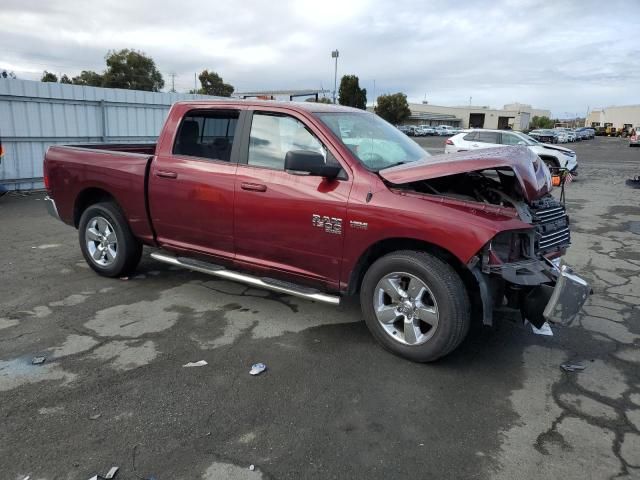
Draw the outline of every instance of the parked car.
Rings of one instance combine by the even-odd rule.
[[[629,146],[632,147],[636,147],[640,146],[640,126],[637,127],[631,131],[631,135],[629,137]]]
[[[409,134],[412,133],[413,127],[408,125],[399,125],[401,126],[397,126],[398,130],[399,130],[407,135],[411,135]]]
[[[563,132],[566,136],[567,143],[568,142],[574,142],[577,140],[577,136],[575,132],[571,129],[566,127],[556,127],[553,131],[559,132]],[[565,142],[561,142],[559,143],[563,143]]]
[[[595,137],[595,130],[585,127],[580,127],[582,128],[577,128],[576,131],[583,139],[591,139]]]
[[[558,143],[568,143],[569,141],[569,136],[567,132],[562,129],[554,129],[557,137]]]
[[[436,132],[434,128],[430,126],[423,125],[416,128],[417,132],[419,132],[419,136],[431,136],[436,135]]]
[[[577,157],[574,151],[563,147],[543,144],[528,136],[519,132],[513,131],[489,130],[472,130],[453,136],[445,141],[445,154],[490,148],[521,145],[525,146],[539,157],[547,166],[555,168],[566,168],[575,176],[578,172],[578,164]]]
[[[547,129],[536,129],[529,132],[529,136],[540,142],[545,143],[551,143],[553,144],[558,143],[557,134],[553,130]]]
[[[158,261],[253,286],[324,303],[339,304],[342,296],[359,294],[363,316],[373,336],[390,351],[415,361],[432,361],[453,351],[469,332],[472,304],[486,324],[491,324],[495,305],[516,307],[527,320],[540,328],[546,320],[567,323],[577,315],[591,287],[559,261],[572,241],[564,205],[553,199],[550,172],[532,151],[521,146],[432,157],[416,143],[376,115],[357,109],[324,104],[229,100],[178,102],[171,108],[157,144],[50,146],[43,160],[48,211],[79,231],[80,249],[90,268],[102,276],[119,277],[135,271],[145,245],[154,248],[150,256]]]
[[[440,125],[435,127],[435,131],[438,136],[451,136],[455,134],[456,133],[454,129],[454,127],[447,125]]]

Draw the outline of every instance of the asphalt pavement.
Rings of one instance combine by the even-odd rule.
[[[375,343],[362,321],[356,298],[336,308],[259,290],[156,263],[146,250],[137,274],[127,279],[103,279],[86,266],[79,249],[76,231],[46,215],[42,193],[6,195],[0,201],[0,479],[85,479],[119,465],[118,479],[396,479],[588,479],[640,478],[640,192],[624,185],[625,178],[640,174],[640,149],[632,149],[621,139],[599,138],[574,145],[580,165],[579,176],[566,190],[574,240],[566,260],[593,285],[594,293],[577,322],[569,327],[553,327],[554,336],[539,336],[512,317],[499,316],[493,328],[476,328],[455,353],[433,364],[415,364],[389,354]],[[418,140],[432,155],[442,151],[444,137]],[[252,363],[265,362],[268,370],[257,376],[248,375]],[[559,366],[567,361],[585,366],[583,371],[565,372]],[[205,359],[206,366],[185,368],[184,364]],[[46,356],[44,364],[32,365],[35,356]]]

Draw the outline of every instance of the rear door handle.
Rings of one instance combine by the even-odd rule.
[[[178,176],[176,172],[166,171],[157,171],[156,174],[156,176],[164,178],[174,179]]]
[[[267,191],[267,186],[263,184],[260,184],[243,182],[241,184],[241,188],[244,190],[260,192],[264,192]]]

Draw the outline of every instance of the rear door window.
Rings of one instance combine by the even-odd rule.
[[[477,132],[478,134],[476,142],[477,141],[483,143],[499,144],[499,133],[497,132]]]
[[[235,110],[207,110],[187,113],[181,122],[173,149],[173,153],[177,155],[183,155],[227,162],[231,161],[231,154],[239,113]]]
[[[478,132],[471,132],[469,133],[462,138],[466,141],[476,141]]]

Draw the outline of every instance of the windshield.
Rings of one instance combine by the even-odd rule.
[[[416,161],[431,156],[416,143],[395,127],[383,120],[375,114],[365,112],[359,113],[346,113],[338,112],[326,113],[316,113],[316,115],[344,144],[369,170],[377,171],[397,165]]]

